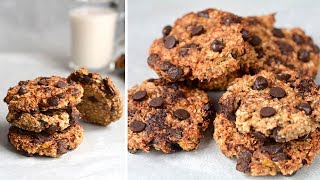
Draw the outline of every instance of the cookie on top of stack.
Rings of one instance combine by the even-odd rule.
[[[65,153],[69,150],[75,149],[81,142],[83,138],[83,129],[77,122],[80,118],[80,113],[75,106],[80,102],[83,95],[83,88],[78,84],[68,82],[67,79],[55,76],[50,77],[40,77],[32,80],[24,81],[20,81],[18,85],[9,89],[7,95],[4,100],[8,105],[9,112],[7,116],[7,120],[11,125],[8,136],[10,142],[17,150],[25,152],[28,155],[36,154],[53,157],[57,157]]]
[[[176,20],[173,26],[165,26],[162,31],[163,36],[154,41],[149,50],[148,64],[161,78],[162,84],[185,84],[188,91],[202,93],[198,88],[205,90],[228,90],[219,101],[222,108],[222,112],[217,113],[215,120],[210,116],[214,123],[214,139],[223,153],[228,157],[237,157],[236,169],[253,176],[274,175],[280,172],[284,175],[291,175],[305,165],[310,165],[320,150],[319,115],[320,93],[312,78],[316,76],[320,62],[319,48],[305,32],[299,28],[288,29],[274,27],[275,19],[274,14],[258,16],[241,17],[231,13],[213,9],[207,9],[199,12],[191,12]],[[183,145],[183,137],[198,137],[199,131],[188,131],[188,126],[179,126],[183,136],[173,136],[169,127],[176,127],[180,123],[176,123],[172,105],[156,107],[164,113],[152,115],[155,111],[150,105],[154,96],[171,96],[169,88],[164,86],[160,88],[149,83],[145,82],[140,86],[136,86],[129,90],[128,119],[128,147],[130,151],[140,149],[148,152],[150,145],[162,151],[166,144],[187,150]],[[189,112],[199,113],[203,110],[196,99],[188,102]],[[197,121],[198,115],[188,117],[186,124]],[[182,106],[177,101],[174,105]]]

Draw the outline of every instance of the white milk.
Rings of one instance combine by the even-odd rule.
[[[92,7],[80,7],[82,8],[77,8],[70,11],[71,37],[71,53],[72,61],[75,66],[85,67],[89,69],[99,69],[104,67],[111,61],[113,53],[115,28],[117,16],[117,12],[111,9],[98,8]]]

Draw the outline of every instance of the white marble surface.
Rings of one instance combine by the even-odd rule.
[[[148,68],[146,64],[148,48],[151,44],[154,38],[161,36],[161,31],[164,26],[168,24],[172,24],[174,20],[189,11],[196,11],[211,7],[219,8],[224,10],[233,12],[240,15],[251,15],[277,12],[277,26],[292,27],[297,26],[301,27],[314,38],[315,42],[320,43],[320,23],[319,19],[320,13],[320,1],[308,0],[270,0],[266,1],[248,0],[213,0],[209,1],[205,0],[156,0],[147,1],[143,0],[130,0],[127,5],[128,15],[128,53],[127,55],[129,64],[128,75],[128,88],[146,79],[157,76],[152,70]],[[141,180],[146,179],[228,179],[256,179],[247,176],[235,170],[235,161],[227,158],[220,152],[212,138],[212,132],[207,132],[205,139],[201,141],[198,151],[188,152],[180,152],[167,155],[153,151],[147,154],[146,153],[132,154],[128,153],[128,177],[133,180],[137,179]],[[289,179],[320,179],[320,173],[319,169],[320,163],[320,159],[318,156],[311,167],[302,169],[294,176]],[[222,93],[210,93],[217,97]],[[277,176],[280,179],[286,179],[289,177]]]
[[[85,130],[85,136],[81,145],[75,150],[71,151],[59,158],[33,157],[26,157],[16,152],[7,139],[8,128],[10,127],[5,118],[7,113],[7,106],[2,100],[5,96],[8,88],[15,85],[21,80],[33,79],[39,76],[46,76],[57,75],[65,77],[72,71],[66,67],[69,60],[69,41],[67,11],[71,1],[67,0],[55,1],[57,0],[30,0],[26,1],[14,0],[1,0],[0,3],[0,180],[14,180],[45,179],[49,180],[64,179],[70,180],[75,179],[85,180],[90,179],[124,179],[126,146],[125,141],[125,119],[124,117],[108,126],[104,127],[83,123],[82,124]],[[103,73],[103,75],[108,75],[119,89],[123,97],[125,93],[124,80],[116,75]]]

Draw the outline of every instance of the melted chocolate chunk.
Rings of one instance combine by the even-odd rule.
[[[307,103],[302,103],[298,105],[297,108],[302,111],[304,111],[306,115],[311,115],[312,114],[312,110],[311,106]]]
[[[237,158],[237,162],[236,169],[241,172],[245,173],[249,173],[250,171],[250,166],[252,154],[249,150],[245,149],[241,150],[238,154]]]

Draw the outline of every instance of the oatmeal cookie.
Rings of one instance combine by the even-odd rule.
[[[95,73],[90,73],[85,69],[79,69],[70,75],[68,78],[69,81],[79,83],[83,86],[84,90],[84,95],[81,102],[77,106],[78,110],[81,112],[83,120],[87,122],[96,124],[106,126],[112,122],[119,119],[122,114],[122,102],[119,91],[116,88],[111,80],[107,77],[103,79],[99,74]]]
[[[82,142],[84,133],[83,128],[77,123],[60,132],[56,132],[50,135],[44,132],[38,133],[22,130],[13,126],[10,127],[8,137],[11,144],[19,151],[25,152],[27,155],[31,156],[37,154],[41,156],[58,157],[65,153],[69,150],[72,150],[78,147],[78,145]]]
[[[144,81],[140,86],[136,85],[128,91],[128,148],[130,152],[135,152],[138,150],[148,152],[152,146],[157,150],[161,150],[165,153],[169,153],[181,149],[188,151],[193,150],[197,148],[200,140],[203,136],[203,133],[207,128],[213,116],[212,103],[205,92],[197,89],[190,89],[181,82],[180,83],[176,82],[174,83],[165,81],[164,79],[152,79]]]
[[[254,131],[263,135],[274,139],[278,142],[285,142],[302,137],[309,134],[319,127],[320,107],[320,92],[313,80],[309,77],[302,77],[293,71],[275,74],[271,72],[261,71],[260,73],[252,76],[246,75],[241,78],[236,79],[219,100],[223,112],[230,120],[234,121],[238,131],[244,134]]]
[[[7,116],[7,121],[12,125],[16,127],[24,130],[36,132],[40,132],[44,131],[49,134],[53,134],[57,131],[61,131],[67,128],[71,125],[76,123],[80,118],[80,112],[74,107],[71,108],[58,110],[49,110],[41,112],[32,113],[13,111],[9,111],[8,115]]]
[[[72,84],[68,83],[66,79],[61,77],[53,76],[51,77],[40,77],[32,80],[24,81],[20,81],[18,85],[9,89],[7,95],[4,100],[9,106],[10,111],[36,112],[41,111],[45,111],[49,109],[59,109],[73,106],[79,103],[83,94],[83,88],[78,84]]]
[[[253,132],[243,134],[238,131],[234,122],[227,119],[224,114],[218,114],[214,122],[214,126],[215,130],[214,134],[214,138],[218,146],[224,155],[231,158],[237,158],[237,163],[236,168],[237,170],[253,176],[258,176],[275,175],[278,173],[285,175],[293,175],[296,171],[304,166],[310,165],[319,151],[320,147],[320,131],[318,128],[309,134],[298,139],[283,143],[278,143],[271,139],[266,137],[259,133]]]

